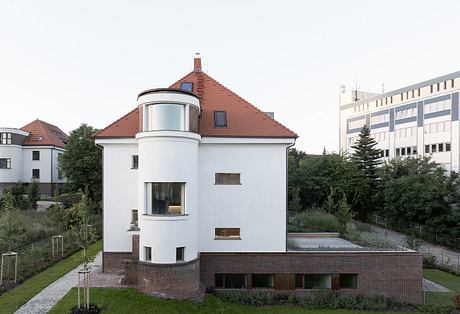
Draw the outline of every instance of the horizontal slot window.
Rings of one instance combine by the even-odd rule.
[[[240,239],[240,228],[215,228],[215,238],[218,239]]]
[[[240,177],[240,173],[216,173],[215,176],[215,184],[218,185],[240,185],[241,183]]]
[[[217,288],[234,289],[245,289],[248,287],[247,282],[247,274],[215,274],[215,287]]]

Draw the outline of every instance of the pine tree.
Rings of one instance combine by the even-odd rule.
[[[382,151],[376,148],[377,142],[371,137],[369,128],[365,125],[361,131],[357,142],[352,146],[353,152],[351,155],[351,161],[355,163],[361,174],[363,179],[363,186],[358,197],[357,210],[360,218],[365,219],[368,214],[377,210],[377,202],[375,201],[378,188],[378,167],[382,162],[381,157]]]

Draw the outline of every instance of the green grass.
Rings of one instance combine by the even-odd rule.
[[[25,281],[17,287],[3,294],[0,298],[0,305],[1,313],[13,313],[24,304],[47,286],[64,275],[68,272],[77,267],[80,263],[81,251],[75,253],[66,259],[59,262]],[[102,248],[102,241],[98,241],[90,246],[87,253],[91,256],[95,256]]]
[[[175,313],[219,313],[223,314],[236,313],[253,313],[268,314],[275,313],[280,314],[284,313],[289,314],[299,313],[308,314],[350,314],[354,313],[367,314],[391,314],[391,312],[377,312],[361,311],[339,310],[308,310],[295,306],[274,306],[254,307],[225,302],[212,295],[206,295],[205,300],[201,303],[190,301],[166,300],[152,297],[138,292],[134,289],[130,288],[121,289],[111,288],[91,288],[90,297],[91,303],[96,304],[101,308],[102,313],[120,314],[133,313],[131,314],[146,313],[160,313],[164,314]],[[48,314],[57,314],[68,313],[71,308],[76,306],[77,298],[77,290],[74,288],[57,304],[51,310]]]
[[[455,292],[427,292],[425,295],[425,304],[442,305],[448,305],[453,306],[453,296],[460,293],[460,277],[437,269],[423,269],[423,277],[427,279],[437,283]]]

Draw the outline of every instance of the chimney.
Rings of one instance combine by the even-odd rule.
[[[200,72],[202,71],[201,60],[200,53],[196,53],[195,55],[196,55],[194,59],[194,72]]]

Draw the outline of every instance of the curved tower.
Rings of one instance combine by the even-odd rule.
[[[139,158],[138,181],[138,199],[140,236],[139,241],[139,254],[140,264],[147,274],[153,272],[156,279],[146,277],[149,286],[144,288],[151,290],[156,290],[152,285],[160,284],[159,291],[168,290],[161,277],[169,278],[178,276],[182,277],[184,288],[188,291],[198,290],[199,286],[198,218],[198,147],[202,137],[198,133],[198,123],[200,111],[199,98],[191,92],[174,89],[152,89],[140,93],[138,97],[140,132],[136,134]],[[173,290],[178,291],[176,286]]]

